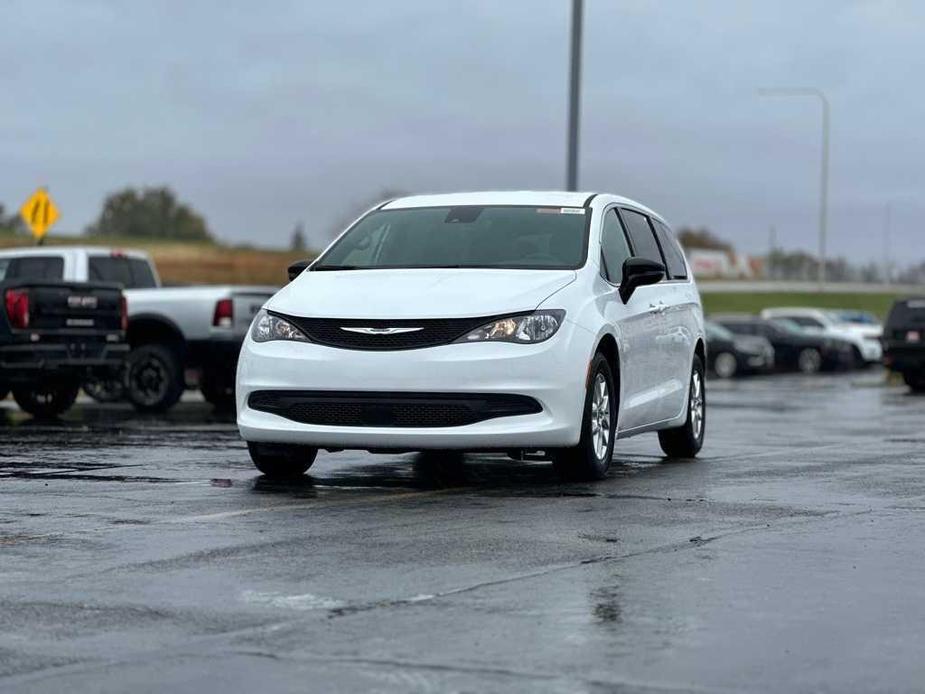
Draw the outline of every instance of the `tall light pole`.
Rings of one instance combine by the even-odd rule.
[[[819,264],[818,273],[819,291],[824,290],[826,279],[826,254],[827,232],[829,161],[829,129],[830,111],[828,99],[822,90],[815,88],[774,88],[772,89],[759,89],[759,94],[763,96],[815,97],[819,99],[822,107],[822,146],[820,184],[819,222]]]
[[[571,36],[569,86],[566,187],[570,191],[577,191],[578,175],[578,157],[580,114],[580,98],[583,0],[572,0]]]
[[[891,247],[892,203],[887,201],[885,208],[883,238],[884,270],[884,279],[886,284],[891,284],[891,261],[890,263]]]

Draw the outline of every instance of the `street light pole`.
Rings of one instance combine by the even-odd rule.
[[[819,225],[819,261],[818,274],[819,290],[824,291],[826,280],[827,238],[828,198],[829,176],[829,151],[830,109],[829,102],[823,91],[817,88],[776,88],[772,89],[760,89],[759,94],[763,96],[795,96],[800,97],[807,96],[819,98],[822,109],[822,144],[820,183]]]
[[[566,188],[570,191],[577,191],[578,175],[578,157],[580,114],[580,98],[583,4],[583,0],[572,0],[571,35],[569,89]]]

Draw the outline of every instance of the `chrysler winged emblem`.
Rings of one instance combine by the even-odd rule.
[[[369,335],[391,335],[407,333],[419,331],[423,329],[422,327],[351,327],[341,326],[340,329],[344,331]]]

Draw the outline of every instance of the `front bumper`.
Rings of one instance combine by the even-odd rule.
[[[591,334],[567,322],[551,340],[535,345],[500,343],[456,344],[402,351],[367,351],[340,349],[309,343],[275,341],[260,344],[246,338],[238,365],[236,393],[239,431],[246,441],[302,444],[324,448],[393,449],[468,449],[545,448],[575,445],[579,441],[588,365],[593,345]],[[522,395],[537,401],[542,410],[531,414],[498,417],[459,426],[400,427],[392,426],[334,426],[300,423],[272,413],[252,409],[248,404],[250,393],[260,390],[292,390],[364,393],[438,393]]]

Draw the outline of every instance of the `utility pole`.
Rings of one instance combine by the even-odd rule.
[[[775,88],[773,89],[759,89],[759,94],[763,96],[779,96],[814,97],[820,100],[822,111],[821,135],[822,143],[820,182],[819,222],[819,256],[818,275],[819,291],[824,291],[826,279],[827,243],[828,191],[829,183],[829,149],[830,111],[829,102],[823,91],[817,88]]]
[[[580,95],[583,9],[583,0],[572,0],[571,35],[569,86],[566,187],[570,191],[576,191],[578,186],[578,158],[580,115]]]
[[[770,279],[777,279],[776,274],[776,263],[777,235],[776,228],[773,224],[769,229],[769,248],[767,262],[767,269]]]

